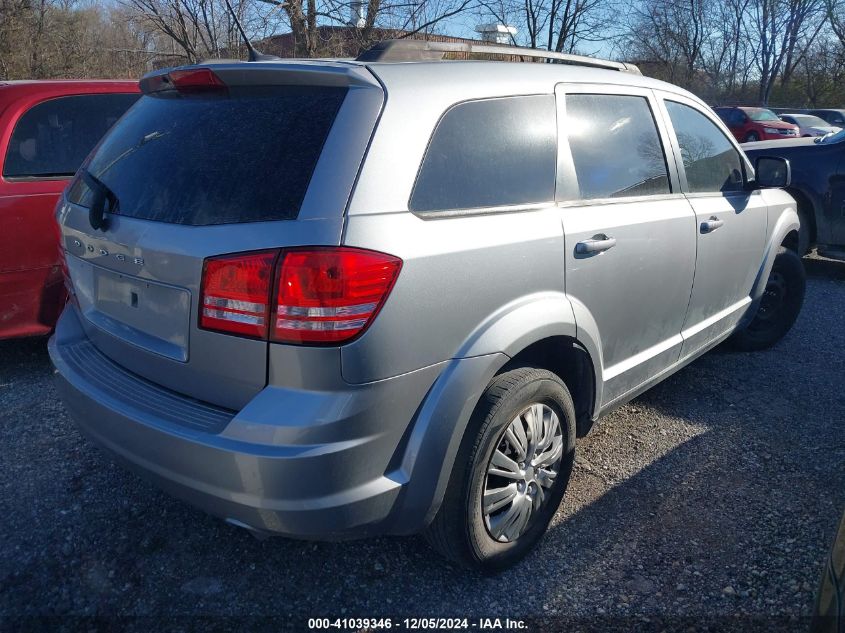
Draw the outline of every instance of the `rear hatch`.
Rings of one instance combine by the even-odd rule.
[[[190,67],[148,75],[141,83],[145,94],[101,141],[68,189],[58,215],[70,278],[85,332],[102,354],[142,377],[188,396],[236,410],[266,386],[268,341],[199,328],[199,302],[204,262],[219,255],[310,245],[339,245],[345,207],[383,101],[383,90],[365,68],[340,62],[304,63],[259,62]]]

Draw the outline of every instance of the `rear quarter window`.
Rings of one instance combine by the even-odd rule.
[[[42,179],[71,177],[100,139],[138,98],[138,94],[96,94],[53,98],[35,105],[28,110],[18,119],[11,136],[3,167],[3,177],[9,179]]]
[[[530,95],[470,101],[455,105],[443,115],[434,132],[422,163],[409,203],[410,210],[419,212],[468,209],[537,203],[554,200],[556,164],[556,117],[554,95]]]
[[[347,93],[347,88],[303,86],[278,86],[274,87],[231,87],[226,94],[162,94],[144,96],[105,138],[85,169],[109,188],[117,198],[117,215],[187,225],[206,225],[296,219],[316,165],[335,118]],[[84,206],[91,204],[92,192],[80,177],[69,190],[69,200]]]

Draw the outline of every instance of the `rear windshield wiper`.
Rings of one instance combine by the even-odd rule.
[[[91,174],[88,170],[83,168],[81,171],[81,176],[83,180],[93,192],[93,199],[89,211],[89,222],[93,229],[98,230],[105,230],[108,224],[105,214],[107,210],[110,214],[116,209],[118,201],[117,197],[111,189],[101,181]]]

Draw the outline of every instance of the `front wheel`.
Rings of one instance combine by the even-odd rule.
[[[488,572],[498,571],[514,565],[532,550],[545,532],[561,501],[568,483],[574,458],[575,428],[574,406],[566,385],[554,373],[534,368],[520,368],[495,377],[488,386],[478,404],[462,441],[443,502],[426,535],[433,547],[448,558],[462,565]]]
[[[755,142],[760,140],[758,133],[752,131],[747,134],[744,140],[744,142]]]
[[[806,276],[802,261],[798,254],[791,250],[780,247],[755,316],[745,329],[735,334],[732,338],[733,347],[743,351],[755,351],[769,348],[783,338],[795,322],[803,304],[806,282]]]

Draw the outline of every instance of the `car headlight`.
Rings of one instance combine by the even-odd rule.
[[[764,127],[764,132],[770,134],[779,134],[780,130],[776,128],[774,128],[766,127],[765,129]]]

